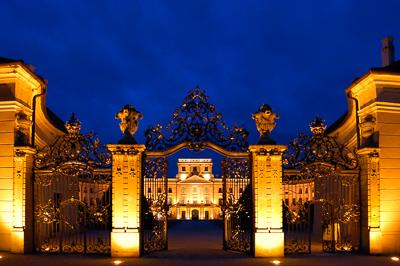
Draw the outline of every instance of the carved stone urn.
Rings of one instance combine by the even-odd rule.
[[[270,136],[270,132],[275,128],[276,124],[275,119],[279,119],[279,115],[273,112],[271,107],[267,104],[263,104],[256,112],[252,114],[252,119],[254,119],[256,124],[257,129],[260,135],[260,136],[259,140],[257,144],[261,145],[276,144],[276,143]]]
[[[137,131],[138,127],[138,120],[142,119],[143,117],[142,113],[135,109],[136,108],[132,105],[126,105],[115,115],[115,119],[120,119],[121,121],[119,124],[120,129],[123,134],[124,134],[123,138],[120,139],[118,143],[121,144],[135,144],[137,143],[135,139],[134,140],[134,135]]]

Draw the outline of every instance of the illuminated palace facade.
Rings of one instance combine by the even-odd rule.
[[[212,159],[178,159],[178,172],[175,178],[168,178],[168,193],[169,219],[203,220],[222,219],[221,211],[221,207],[223,199],[223,187],[222,178],[216,178],[213,173],[213,164]],[[283,200],[286,205],[291,208],[296,208],[297,204],[314,200],[314,182],[307,181],[295,184],[283,184]],[[227,182],[234,182],[232,179]]]
[[[220,204],[222,200],[222,179],[214,177],[212,159],[178,159],[178,172],[175,178],[168,178],[168,192],[169,218],[174,219],[191,219],[196,220],[221,219],[221,208]]]

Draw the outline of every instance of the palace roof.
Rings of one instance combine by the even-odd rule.
[[[211,183],[211,182],[202,177],[201,177],[197,175],[193,175],[189,177],[184,180],[179,182],[180,183]]]

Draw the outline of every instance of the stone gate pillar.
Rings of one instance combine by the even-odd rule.
[[[255,257],[277,257],[284,256],[284,236],[282,224],[282,154],[286,147],[282,145],[251,145],[249,148],[252,155],[252,184],[254,204],[255,222],[255,233],[254,238],[255,248],[254,247]]]
[[[374,255],[382,254],[382,235],[380,221],[381,220],[380,213],[380,206],[381,202],[380,197],[380,159],[378,149],[374,148],[363,148],[358,151],[360,158],[360,165],[361,171],[360,175],[361,197],[361,244],[363,249]]]
[[[14,164],[12,188],[13,197],[11,243],[10,248],[11,252],[16,253],[23,253],[32,251],[33,241],[33,218],[32,205],[33,197],[32,199],[33,182],[32,178],[33,158],[33,154],[37,151],[33,148],[28,146],[26,147],[14,147]]]
[[[137,144],[109,144],[107,146],[112,155],[112,221],[111,244],[111,257],[136,257],[140,256],[140,218],[141,196],[141,182],[142,170],[141,168],[142,156],[145,146]]]

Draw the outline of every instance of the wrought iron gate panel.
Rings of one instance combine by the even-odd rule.
[[[340,175],[334,174],[328,176],[324,176],[317,179],[315,193],[315,200],[316,204],[320,204],[322,212],[323,244],[323,251],[328,252],[337,252],[358,251],[360,244],[360,224],[359,219],[360,215],[359,188],[358,173],[348,173]]]
[[[58,137],[52,145],[46,146],[35,155],[34,162],[34,236],[34,243],[36,251],[46,253],[110,253],[111,215],[111,171],[110,167],[111,159],[105,147],[94,134],[80,134],[81,122],[72,114],[71,118],[65,125],[68,133]]]
[[[284,175],[282,184],[283,190],[283,225],[285,241],[285,254],[296,253],[311,253],[311,235],[313,228],[313,197],[314,191],[313,187],[314,181],[312,178],[294,174],[296,175]]]
[[[144,164],[143,179],[142,189],[143,187],[142,202],[142,248],[144,253],[148,253],[167,249],[168,244],[167,237],[167,225],[168,207],[167,203],[168,171],[168,160],[164,157],[147,157],[143,159]]]
[[[326,125],[322,119],[317,118],[309,125],[313,135],[307,135],[301,134],[290,143],[289,150],[284,157],[283,199],[283,225],[285,232],[285,253],[311,253],[312,246],[320,245],[320,249],[325,252],[341,252],[358,251],[360,244],[360,190],[358,160],[354,151],[337,142],[336,138],[325,134]]]
[[[74,176],[69,176],[47,172],[37,171],[34,183],[35,236],[35,245],[36,251],[46,253],[110,253],[111,209],[111,172],[93,174],[89,172]]]
[[[251,183],[251,175],[250,158],[224,158],[221,163],[222,165],[223,191],[223,204],[221,208],[223,212],[224,226],[223,241],[224,249],[238,251],[250,254],[252,253],[253,241],[253,205]]]

